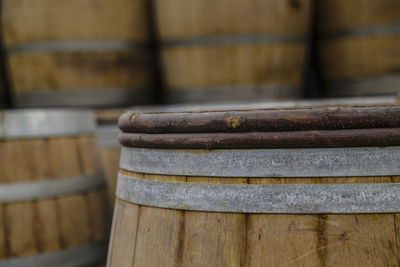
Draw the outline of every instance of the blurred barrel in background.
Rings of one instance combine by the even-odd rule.
[[[109,195],[109,199],[113,205],[115,197],[117,178],[119,167],[120,153],[121,147],[118,141],[118,138],[120,131],[118,127],[118,120],[119,116],[123,113],[123,109],[105,109],[101,110],[96,110],[96,116],[98,125],[97,130],[97,136],[100,152],[101,161],[104,171],[107,182],[107,184]]]
[[[193,102],[273,98],[296,98],[302,95],[301,89],[306,62],[309,30],[311,5],[310,0],[286,0],[282,1],[266,0],[253,0],[249,1],[233,0],[155,0],[155,7],[156,25],[161,48],[161,57],[167,102]]]
[[[317,2],[318,29],[319,33],[319,51],[321,71],[327,87],[328,94],[345,96],[354,95],[377,95],[399,93],[400,89],[400,1],[396,0],[377,1],[373,0],[325,0]]]
[[[59,0],[39,0],[34,3],[28,0],[3,0],[2,5],[2,33],[7,56],[8,73],[13,92],[15,105],[20,107],[69,106],[116,106],[151,102],[152,65],[151,53],[149,49],[148,16],[147,4],[145,0],[117,0],[113,1],[101,0],[88,1],[82,0],[75,1]]]
[[[0,133],[0,218],[0,248],[0,266],[83,266],[104,261],[106,253],[109,225],[109,209],[104,179],[98,158],[98,151],[94,136],[95,122],[92,113],[83,111],[49,110],[20,110],[1,112]]]

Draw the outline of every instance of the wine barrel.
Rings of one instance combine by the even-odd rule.
[[[100,150],[100,155],[102,166],[104,170],[107,183],[108,191],[109,195],[109,199],[113,204],[115,197],[118,169],[119,171],[119,165],[121,146],[118,141],[118,138],[120,131],[118,127],[118,119],[124,111],[123,109],[104,109],[96,111],[96,117],[98,125],[96,133]]]
[[[150,102],[152,98],[151,92],[152,82],[151,52],[148,47],[149,37],[147,21],[148,15],[146,0],[118,0],[114,1],[100,0],[89,1],[81,0],[71,2],[63,0],[40,0],[34,3],[26,0],[5,0],[2,4],[2,33],[7,56],[8,74],[13,90],[15,105],[22,107],[71,106],[116,106]]]
[[[356,0],[352,1],[340,0],[317,1],[318,26],[319,36],[319,53],[321,70],[329,95],[343,96],[396,94],[400,92],[400,2],[396,0],[379,1],[369,0]]]
[[[227,100],[254,100],[266,98],[297,98],[302,95],[301,88],[303,81],[303,75],[307,59],[307,55],[311,0],[286,0],[282,1],[264,0],[245,1],[237,0],[155,0],[155,16],[161,50],[161,62],[166,90],[166,102],[205,102]]]
[[[123,132],[120,138],[122,149],[115,210],[107,264],[111,267],[152,266],[395,266],[398,262],[399,248],[400,176],[400,106],[394,104],[353,104],[275,108],[267,106],[258,108],[230,107],[210,111],[202,110],[171,112],[127,112],[120,118],[119,125]]]
[[[105,263],[110,222],[109,206],[104,179],[98,158],[97,147],[94,136],[95,122],[93,114],[86,111],[25,109],[27,110],[6,111],[0,112],[0,149],[1,153],[0,162],[0,266],[44,266],[48,267],[69,266],[92,266]]]

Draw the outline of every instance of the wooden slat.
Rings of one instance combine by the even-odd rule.
[[[185,214],[183,211],[163,209],[141,206],[140,209],[140,217],[137,236],[137,242],[135,251],[134,266],[178,266],[182,264],[183,242],[183,236],[185,233]],[[177,181],[182,182],[186,181],[186,177],[173,176],[169,176],[167,181]],[[160,178],[160,176],[154,175],[149,175],[145,174],[143,179],[150,180],[156,180]],[[151,257],[148,255],[154,255]]]
[[[116,199],[115,207],[114,212],[114,217],[112,233],[108,258],[107,261],[107,267],[133,267],[134,258],[136,246],[136,241],[138,228],[139,214],[139,206],[128,203],[118,199]]]
[[[86,207],[84,195],[73,195],[71,196],[62,197],[57,199],[57,210],[59,218],[59,229],[63,248],[68,248],[90,242],[90,233],[88,217],[88,211]],[[79,147],[76,138],[58,138],[49,140],[49,163],[52,168],[52,177],[60,178],[67,177],[71,177],[82,174],[81,165],[79,161]]]
[[[318,235],[319,230],[318,223],[318,216],[314,215],[256,214],[257,215],[250,214],[248,218],[247,239],[247,262],[248,266],[319,266],[318,251]],[[319,183],[319,178],[304,178],[300,179],[290,178],[262,178],[260,179],[250,178],[250,184],[289,184],[293,183],[300,184],[308,184]]]
[[[39,0],[34,5],[28,0],[5,0],[3,3],[4,38],[6,45],[46,41],[65,40],[113,40],[117,39],[131,41],[144,40],[148,39],[148,30],[146,22],[146,0],[115,0],[111,2],[107,0],[100,0],[90,1],[80,0],[72,2],[66,2],[63,0]]]
[[[182,265],[195,266],[239,266],[243,265],[245,261],[246,241],[246,216],[243,214],[211,213],[207,212],[196,212],[186,211],[185,216],[183,254]],[[205,183],[210,182],[224,184],[247,183],[247,179],[235,178],[218,178],[188,177],[186,182]]]
[[[4,224],[7,243],[7,257],[30,255],[35,254],[39,252],[38,243],[34,229],[35,219],[35,204],[31,202],[29,203],[18,203],[5,205],[4,212]],[[40,152],[35,149],[38,144],[40,145],[40,141],[36,142],[24,141],[11,141],[4,144],[2,154],[6,158],[2,159],[7,163],[7,167],[3,169],[2,177],[3,183],[9,183],[26,182],[34,179],[36,170],[35,158]],[[25,165],[21,165],[21,159],[25,159]]]
[[[309,19],[310,11],[310,1],[306,0],[292,1],[252,0],[244,2],[240,0],[204,0],[200,1],[192,0],[156,0],[157,24],[161,38],[177,38],[185,36],[208,36],[238,34],[251,34],[273,33],[277,34],[288,33],[303,33],[307,32],[307,23]]]

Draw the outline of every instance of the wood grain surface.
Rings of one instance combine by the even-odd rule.
[[[105,0],[86,1],[40,0],[33,5],[30,1],[22,0],[13,1],[5,0],[2,5],[2,28],[4,43],[7,54],[8,75],[16,103],[20,97],[29,97],[29,93],[66,91],[93,90],[93,95],[98,90],[128,89],[131,94],[147,94],[147,100],[151,94],[150,88],[154,78],[152,74],[152,55],[147,46],[149,42],[148,8],[146,0],[118,0],[110,2]],[[64,45],[64,47],[53,49],[45,45]],[[73,43],[79,47],[73,49],[65,43]],[[89,47],[81,48],[79,46],[88,42]],[[117,47],[106,47],[110,43]],[[131,99],[131,104],[135,103],[135,99]],[[92,104],[88,98],[87,104]],[[32,49],[36,45],[38,49]],[[65,105],[74,105],[70,103]]]
[[[236,86],[242,86],[250,88],[271,86],[271,92],[264,92],[263,97],[269,98],[278,97],[272,90],[279,85],[297,88],[292,95],[285,96],[297,98],[301,95],[300,87],[303,81],[303,72],[307,59],[307,39],[310,24],[311,0],[288,0],[282,1],[260,0],[243,1],[237,0],[232,1],[222,0],[189,1],[179,0],[156,0],[155,5],[155,13],[157,21],[158,37],[161,44],[161,63],[167,89],[167,98],[177,94],[193,91],[203,92],[203,100],[199,97],[189,97],[188,101],[196,102],[208,100],[213,101],[213,90],[217,92],[222,87],[228,88]],[[228,41],[222,44],[204,44],[194,41],[189,45],[181,42],[193,38],[204,40],[208,38],[235,37],[250,36],[248,41],[240,43]],[[262,36],[287,37],[299,37],[304,39],[296,42],[275,41],[271,42],[256,42],[250,38]],[[232,89],[219,98],[235,99],[240,94]],[[262,94],[257,92],[251,97],[256,98]],[[170,103],[178,100],[168,99]],[[211,92],[208,97],[206,92]]]
[[[108,266],[193,266],[397,266],[399,254],[398,214],[337,214],[333,215],[269,214],[243,214],[185,211],[140,206],[117,199],[109,258]],[[121,171],[123,174],[136,178],[174,182],[232,184],[335,184],[358,183],[387,183],[400,181],[399,177],[295,178],[235,178],[168,176],[164,175],[146,175]],[[127,218],[132,218],[130,224],[127,223]]]
[[[109,210],[106,189],[102,187],[83,193],[35,201],[7,204],[1,204],[0,237],[0,259],[5,259],[22,256],[35,255],[48,252],[54,252],[105,239],[108,237],[109,221]],[[92,136],[80,136],[76,137],[65,137],[21,140],[0,140],[0,170],[1,184],[11,184],[21,182],[37,181],[51,178],[60,179],[93,173],[100,170],[100,166],[97,151],[97,146]]]

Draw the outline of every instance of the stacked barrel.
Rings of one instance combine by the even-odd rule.
[[[310,20],[311,0],[292,0],[288,1],[262,0],[245,1],[237,0],[155,0],[155,15],[158,38],[160,43],[161,65],[164,76],[166,101],[171,103],[184,102],[217,102],[223,100],[250,100],[288,98],[297,98],[302,96],[303,76],[308,57],[308,43]]]
[[[95,136],[95,121],[92,113],[87,111],[58,110],[28,110],[4,111],[0,113],[0,148],[2,156],[0,160],[0,228],[1,232],[0,243],[0,266],[92,266],[104,262],[106,254],[110,220],[105,182],[100,164]]]
[[[146,0],[117,0],[112,2],[103,0],[89,1],[80,0],[72,2],[61,0],[38,0],[34,5],[31,1],[21,0],[4,0],[2,4],[2,31],[8,69],[8,74],[13,93],[14,105],[19,107],[76,106],[117,106],[151,102],[152,77],[151,54],[148,48],[149,37]]]
[[[396,0],[377,1],[371,0],[325,0],[317,2],[318,29],[319,37],[320,67],[329,95],[342,96],[395,94],[400,92],[400,2]]]

